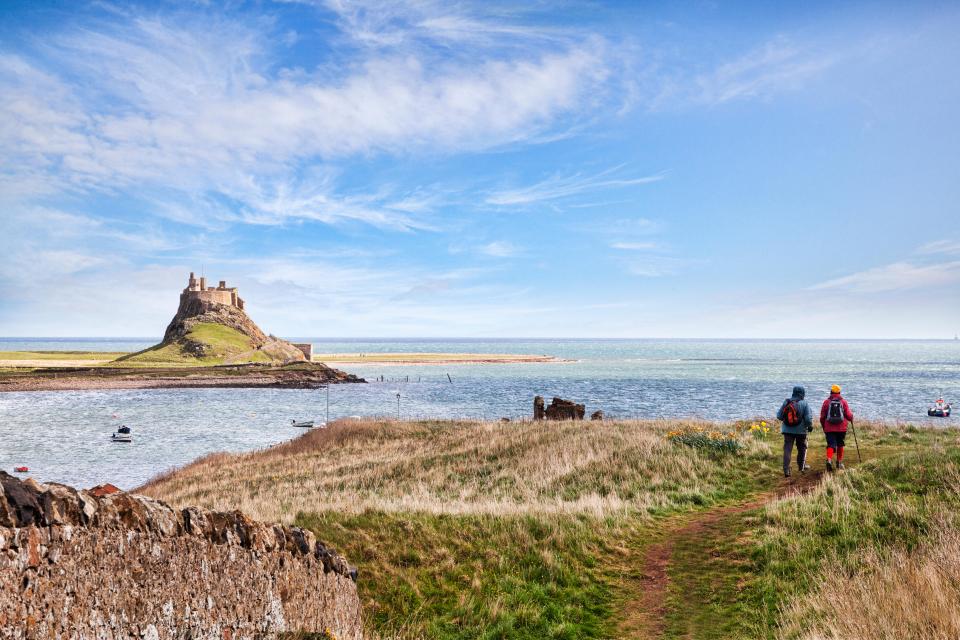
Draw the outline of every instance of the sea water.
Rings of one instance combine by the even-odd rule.
[[[315,353],[435,352],[440,353],[506,353],[556,356],[566,362],[398,366],[394,365],[334,365],[369,380],[368,384],[336,385],[327,390],[237,389],[185,389],[0,393],[0,468],[10,472],[14,466],[27,465],[36,479],[86,486],[107,482],[131,489],[158,473],[216,451],[246,451],[266,447],[302,433],[290,421],[358,416],[488,419],[530,417],[534,395],[562,397],[586,404],[588,413],[601,408],[608,417],[631,418],[691,417],[725,420],[763,416],[770,419],[795,384],[803,385],[816,408],[833,384],[840,384],[857,417],[897,422],[952,424],[954,420],[927,419],[926,407],[942,395],[947,401],[960,399],[960,341],[752,341],[640,340],[296,340],[313,342]],[[79,339],[35,340],[0,338],[0,350],[136,350],[153,344],[151,339]],[[109,434],[122,423],[133,427],[132,444],[109,443]]]

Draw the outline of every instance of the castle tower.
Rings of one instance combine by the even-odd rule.
[[[202,276],[198,279],[194,272],[190,272],[188,285],[181,294],[181,303],[187,299],[192,299],[234,307],[240,309],[244,309],[244,301],[240,298],[236,287],[228,287],[226,280],[220,280],[217,287],[207,286],[206,278]]]

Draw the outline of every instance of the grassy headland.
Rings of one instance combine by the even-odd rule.
[[[172,365],[195,366],[205,366],[245,362],[270,362],[271,358],[264,351],[258,350],[250,337],[231,327],[211,322],[193,324],[180,341],[161,343],[147,349],[134,353],[122,355],[110,364],[116,366],[168,366]],[[202,345],[202,349],[195,351],[189,349],[189,345]]]
[[[386,637],[493,638],[778,638],[875,637],[839,620],[852,618],[848,609],[877,597],[898,597],[924,575],[903,576],[906,558],[922,558],[916,571],[942,570],[940,545],[959,544],[951,509],[957,506],[960,448],[954,431],[858,425],[865,463],[857,465],[853,446],[847,454],[850,470],[822,481],[822,435],[814,433],[811,452],[814,474],[785,483],[779,476],[778,434],[739,426],[665,422],[581,423],[343,422],[266,451],[239,455],[217,454],[152,482],[143,491],[178,505],[196,504],[219,509],[239,508],[259,519],[297,522],[344,552],[361,569],[359,584],[371,630]],[[902,639],[930,614],[919,605],[910,608],[915,619],[896,618]],[[876,628],[900,609],[889,599],[870,610]]]

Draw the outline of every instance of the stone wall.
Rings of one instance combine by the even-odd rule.
[[[312,343],[292,343],[294,347],[295,347],[301,351],[305,357],[307,361],[312,361],[312,350],[313,346]]]
[[[356,573],[344,559],[301,528],[255,523],[239,512],[214,512],[193,508],[176,510],[162,502],[111,488],[79,492],[65,485],[24,482],[0,471],[0,638],[194,639],[227,640],[275,638],[283,632],[325,632],[338,639],[362,639],[361,612],[355,583]]]
[[[186,291],[180,296],[186,299],[195,299],[231,306],[239,306],[234,303],[235,293],[229,290],[224,290],[211,289],[202,291]]]

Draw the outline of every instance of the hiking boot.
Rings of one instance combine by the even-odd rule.
[[[833,465],[832,460],[828,459],[825,464],[826,470],[829,471],[833,471]]]
[[[844,470],[845,468],[845,466],[843,462],[838,462],[837,465],[837,470]]]
[[[785,478],[789,478],[791,477],[791,473],[789,469],[785,469],[784,472],[784,476]]]
[[[811,469],[810,465],[804,464],[800,467],[800,469],[799,470],[801,474],[804,474]]]

